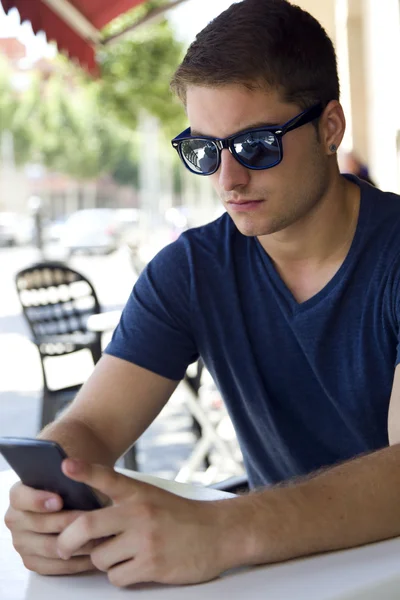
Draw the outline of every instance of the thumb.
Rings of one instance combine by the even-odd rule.
[[[107,496],[113,500],[118,501],[132,495],[135,489],[141,488],[141,482],[137,482],[117,472],[112,468],[103,465],[87,463],[83,461],[69,458],[63,461],[62,466],[62,470],[65,475],[71,479],[84,483]]]

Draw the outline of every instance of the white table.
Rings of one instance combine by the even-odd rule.
[[[118,325],[122,312],[121,310],[112,310],[94,314],[89,316],[86,323],[87,328],[91,331],[103,333],[103,332],[112,331]]]
[[[3,522],[3,516],[8,504],[8,490],[17,479],[12,471],[0,472],[0,600],[91,600],[119,600],[130,597],[146,600],[212,600],[216,598],[263,600],[396,600],[400,597],[400,538],[351,550],[327,554],[280,564],[240,570],[231,572],[212,582],[191,586],[178,586],[147,585],[133,587],[122,591],[112,586],[104,573],[94,573],[77,576],[57,577],[43,577],[26,570],[19,556],[13,548],[10,535]],[[130,475],[155,484],[185,496],[207,500],[223,497],[223,492],[163,480],[142,474],[130,473]]]

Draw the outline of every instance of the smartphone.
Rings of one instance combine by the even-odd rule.
[[[87,511],[101,508],[102,504],[92,489],[86,484],[72,480],[65,475],[61,469],[62,462],[67,456],[61,446],[55,442],[51,441],[28,438],[8,437],[0,437],[0,451],[10,466],[17,474],[24,485],[37,489],[53,492],[59,495],[63,501],[63,510],[78,510]]]

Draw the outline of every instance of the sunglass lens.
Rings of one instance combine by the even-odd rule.
[[[186,140],[181,143],[181,154],[182,158],[191,171],[196,173],[205,174],[210,174],[216,171],[218,163],[218,150],[215,144],[211,141],[200,139],[192,139],[190,140]]]
[[[250,168],[260,169],[267,168],[280,162],[280,147],[277,138],[272,132],[264,131],[255,131],[253,132],[237,136],[233,142],[234,151],[241,163]]]

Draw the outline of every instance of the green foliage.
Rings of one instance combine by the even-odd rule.
[[[147,2],[143,2],[132,9],[118,16],[103,28],[102,35],[104,40],[123,31],[128,27],[138,22],[145,17],[155,9],[165,6],[166,0],[147,0]]]
[[[12,91],[11,82],[11,71],[4,59],[0,55],[0,133],[10,126],[16,107],[16,103],[14,95]]]
[[[142,26],[131,33],[130,37],[111,44],[100,51],[98,56],[101,70],[101,78],[97,83],[102,106],[113,113],[129,128],[135,129],[141,110],[144,108],[158,119],[169,138],[185,126],[185,114],[183,108],[170,90],[169,85],[172,76],[182,58],[183,50],[182,44],[174,39],[173,33],[166,19],[158,23]]]
[[[25,93],[23,102],[17,102],[15,111],[13,117],[12,126],[12,130],[14,142],[14,149],[16,164],[21,165],[31,160],[34,160],[37,153],[36,138],[38,132],[35,126],[35,115],[40,104],[40,84],[38,80],[34,79],[30,87]]]
[[[117,160],[120,143],[118,133],[119,127],[108,120],[104,119],[100,112],[95,91],[89,87],[78,87],[70,90],[66,89],[66,83],[61,77],[53,77],[47,85],[40,111],[39,118],[42,128],[46,133],[39,142],[40,152],[44,163],[48,168],[68,174],[79,179],[92,179],[101,173],[112,169]]]
[[[112,171],[112,175],[115,181],[121,185],[128,185],[137,188],[139,187],[139,172],[138,163],[133,156],[132,149],[128,147],[129,153],[121,153],[118,160],[115,165]]]
[[[0,56],[0,137],[2,132],[7,129],[13,134],[15,160],[17,165],[22,165],[32,158],[34,151],[34,127],[31,117],[35,110],[39,100],[37,80],[33,79],[30,87],[23,95],[23,101],[21,101],[21,94],[12,86],[12,72],[5,60]]]
[[[49,169],[67,174],[77,179],[92,179],[105,172],[111,173],[118,183],[137,186],[138,180],[138,152],[135,141],[135,130],[140,114],[144,109],[158,118],[167,136],[171,137],[185,125],[184,111],[169,89],[169,82],[182,57],[182,46],[174,38],[166,19],[160,22],[141,26],[127,37],[104,47],[99,53],[101,78],[94,80],[60,56],[55,63],[55,73],[47,81],[33,76],[29,89],[21,93],[13,89],[10,68],[0,59],[0,132],[7,127],[13,133],[16,162],[22,164],[34,160],[42,163]],[[104,36],[112,35],[144,16],[148,10],[158,7],[165,0],[153,0],[117,19],[104,30]]]

